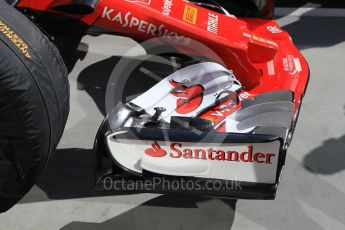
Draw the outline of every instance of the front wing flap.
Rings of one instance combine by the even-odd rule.
[[[114,190],[120,193],[137,193],[141,192],[160,193],[172,193],[202,196],[243,199],[274,199],[279,179],[285,160],[286,150],[283,146],[283,138],[275,136],[252,134],[222,133],[175,129],[131,128],[123,128],[113,132],[105,132],[101,130],[97,136],[94,148],[94,155],[96,174],[96,189],[103,190]]]

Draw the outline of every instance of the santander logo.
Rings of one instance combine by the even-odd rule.
[[[210,148],[193,147],[185,148],[182,143],[174,142],[169,145],[170,154],[160,146],[157,141],[154,141],[151,146],[144,151],[147,156],[154,157],[168,157],[174,159],[181,158],[185,159],[198,160],[213,160],[217,161],[240,162],[249,163],[268,164],[272,164],[272,160],[277,156],[273,153],[266,153],[254,152],[254,147],[251,145],[247,146],[247,150],[242,152],[231,150],[218,149],[210,147]]]
[[[145,152],[146,155],[153,157],[161,157],[165,156],[167,152],[161,148],[159,144],[158,145],[157,141],[154,141],[151,146],[151,147],[146,149]]]

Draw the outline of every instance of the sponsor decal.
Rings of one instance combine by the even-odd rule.
[[[225,117],[228,113],[229,112],[233,110],[229,109],[234,105],[234,102],[231,100],[226,103],[219,106],[218,106],[217,110],[214,110],[210,115],[217,117]]]
[[[155,24],[138,18],[133,15],[130,11],[125,13],[117,11],[115,9],[104,7],[103,14],[102,12],[102,17],[112,22],[116,23],[120,25],[124,28],[135,28],[139,32],[152,36],[158,36],[156,37],[162,36],[170,39],[172,38],[176,40],[176,42],[181,42],[185,45],[190,45],[191,39],[177,34],[176,32],[171,31],[166,28],[164,24],[158,26]]]
[[[267,28],[270,32],[274,34],[280,33],[283,31],[276,26],[268,26]]]
[[[250,93],[246,91],[242,91],[239,95],[239,101],[242,101],[247,99],[251,97]]]
[[[286,56],[288,57],[282,59],[283,63],[283,67],[285,71],[291,73],[289,74],[294,75],[302,71],[300,62],[299,58],[295,58],[291,55]]]
[[[274,42],[261,37],[257,36],[253,34],[250,34],[245,32],[244,31],[243,36],[257,41],[271,45],[276,46],[278,46],[277,43]]]
[[[273,153],[265,153],[255,152],[253,145],[248,145],[246,151],[240,152],[232,150],[230,146],[222,148],[221,147],[215,148],[211,147],[207,148],[195,147],[190,147],[188,148],[184,147],[182,143],[176,142],[171,143],[169,147],[164,147],[168,150],[163,149],[156,140],[151,146],[144,151],[146,155],[153,157],[166,157],[175,159],[180,158],[194,160],[207,160],[216,161],[239,162],[249,163],[266,164],[272,164],[273,159],[277,156]]]
[[[152,157],[161,157],[165,156],[167,152],[161,148],[161,147],[158,143],[157,141],[154,141],[151,146],[151,148],[147,148],[145,151],[145,154]]]
[[[0,32],[6,36],[24,55],[25,57],[30,58],[31,58],[31,55],[28,50],[29,47],[28,46],[22,39],[3,22],[0,19]]]
[[[254,36],[253,34],[252,39],[265,43],[267,43],[267,40],[263,38],[259,37],[255,35]]]
[[[197,8],[195,8],[191,6],[187,5],[185,5],[184,10],[183,16],[183,20],[193,24],[196,24],[197,14],[198,12]]]
[[[126,0],[126,2],[139,3],[147,5],[150,5],[151,4],[151,0]]]
[[[252,38],[252,35],[248,33],[245,33],[244,31],[243,36],[248,38]]]
[[[218,34],[218,15],[217,15],[213,13],[208,13],[208,18],[207,31],[215,34]]]
[[[271,61],[267,63],[268,75],[270,76],[274,76],[275,75],[275,71],[274,62],[272,59]]]
[[[165,0],[163,1],[162,14],[166,16],[170,16],[172,5],[173,7],[173,1],[171,0]]]

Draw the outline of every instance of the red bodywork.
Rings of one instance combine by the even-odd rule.
[[[77,18],[87,24],[105,29],[126,36],[143,40],[160,36],[167,37],[177,44],[179,51],[188,53],[192,52],[193,40],[200,42],[213,50],[222,60],[226,67],[233,70],[235,75],[244,87],[243,91],[240,95],[240,100],[254,97],[255,95],[275,90],[291,90],[294,94],[295,111],[298,115],[301,100],[305,91],[309,76],[309,69],[306,61],[299,51],[294,45],[288,33],[282,30],[274,20],[255,18],[233,18],[198,6],[183,0],[99,0],[93,12],[85,14],[69,14],[55,10],[54,7],[71,3],[71,0],[43,0],[39,1],[21,0],[16,7],[23,8],[29,8],[41,11],[49,11]],[[212,120],[217,124],[219,117],[214,115],[217,107],[200,116]],[[236,107],[222,111],[222,117],[232,113]],[[270,17],[270,12],[266,10],[265,18]],[[213,24],[209,25],[211,20]],[[219,131],[223,130],[222,126]]]

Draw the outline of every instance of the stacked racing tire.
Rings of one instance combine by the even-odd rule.
[[[67,71],[58,50],[51,42],[34,24],[18,11],[0,0],[0,213],[6,211],[19,201],[32,187],[42,173],[50,156],[55,150],[63,132],[69,111],[69,86],[67,76]]]

